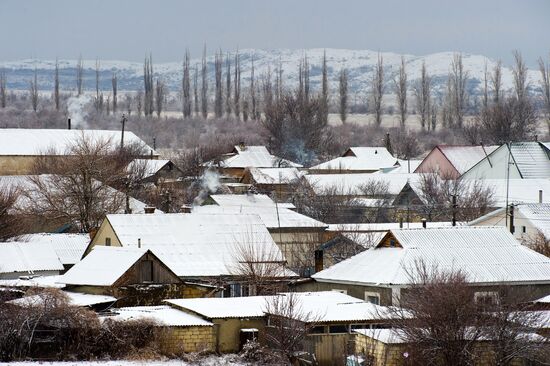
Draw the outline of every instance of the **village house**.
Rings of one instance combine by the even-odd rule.
[[[302,167],[301,165],[273,155],[269,152],[265,146],[248,146],[243,143],[235,146],[231,152],[223,155],[219,159],[203,164],[207,168],[216,168],[224,180],[232,180],[238,183],[243,177],[247,168],[274,168],[293,167],[298,168]]]
[[[283,201],[289,198],[293,192],[293,185],[298,182],[305,172],[299,170],[295,167],[286,167],[282,168],[247,168],[240,182],[247,185],[248,189],[260,194],[268,195],[276,200]]]
[[[462,174],[462,178],[467,179],[550,179],[550,144],[539,142],[513,142],[504,144],[496,149],[468,170]]]
[[[158,186],[164,184],[173,183],[184,174],[172,161],[164,159],[134,159],[128,166],[128,171],[137,173],[142,178],[141,182],[146,183],[152,183]]]
[[[176,213],[159,215],[147,214],[139,214],[125,215],[121,214],[107,215],[90,244],[87,253],[97,246],[108,246],[149,249],[180,278],[186,281],[198,281],[215,286],[226,286],[227,291],[224,296],[240,296],[242,288],[238,280],[244,275],[239,262],[245,249],[253,252],[259,263],[268,256],[270,261],[284,267],[285,259],[259,216],[237,212],[225,213]],[[278,277],[280,280],[296,275],[288,271],[281,271]]]
[[[185,298],[209,296],[214,296],[219,289],[192,283],[185,283],[150,250],[137,247],[113,247],[97,246],[78,263],[62,276],[58,281],[66,285],[65,290],[89,294],[93,294],[113,296],[118,299],[117,306],[155,305],[160,303],[164,298],[177,296]]]
[[[372,173],[380,170],[384,168],[390,168],[400,166],[398,159],[393,156],[385,147],[350,147],[339,157],[311,167],[308,170],[310,174],[347,174]]]
[[[224,213],[222,214],[241,213],[258,215],[268,230],[273,240],[277,244],[286,260],[288,268],[301,274],[310,273],[314,264],[314,250],[322,243],[328,239],[326,229],[327,225],[319,221],[298,213],[287,207],[294,207],[287,203],[278,204],[265,195],[246,194],[244,195],[212,195],[204,202],[204,206],[195,208],[195,212]]]
[[[107,130],[71,130],[69,126],[69,129],[18,129],[12,128],[4,129],[0,129],[0,175],[20,175],[31,174],[35,163],[38,157],[45,155],[60,156],[65,156],[73,145],[82,139],[88,139],[92,141],[112,141],[113,146],[120,146],[121,138],[121,131]],[[142,140],[130,131],[124,131],[124,144],[139,147],[143,152],[143,158],[158,158],[158,154]]]
[[[509,231],[501,227],[481,227],[460,226],[448,228],[416,229],[402,229],[390,230],[376,246],[313,275],[312,280],[299,282],[296,286],[298,291],[317,291],[338,290],[373,303],[389,306],[398,304],[400,297],[414,281],[415,272],[420,262],[428,266],[434,266],[443,271],[459,270],[466,274],[468,282],[476,289],[476,295],[487,301],[498,301],[500,286],[508,286],[518,298],[538,298],[550,292],[550,259],[522,245],[513,236]]]
[[[413,171],[416,173],[437,173],[442,177],[448,179],[457,179],[472,167],[493,152],[499,146],[468,146],[446,145],[436,145],[422,161],[420,165]]]
[[[64,267],[55,250],[49,242],[17,242],[13,241],[11,242],[0,243],[0,279],[17,279],[21,277],[46,276],[52,276],[62,274]]]
[[[541,237],[546,240],[550,240],[550,203],[532,203],[528,204],[519,204],[513,205],[507,208],[503,207],[493,211],[467,224],[471,226],[502,226],[508,228],[519,241],[529,243],[535,241]]]

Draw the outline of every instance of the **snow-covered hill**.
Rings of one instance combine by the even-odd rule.
[[[324,49],[293,50],[283,49],[271,50],[245,49],[239,51],[242,70],[242,84],[244,90],[248,85],[252,60],[254,58],[255,76],[261,77],[271,70],[272,74],[281,62],[283,72],[283,79],[286,86],[295,86],[297,82],[299,62],[306,54],[311,68],[310,77],[313,89],[319,88],[321,77],[321,65]],[[350,91],[363,98],[368,92],[373,69],[377,61],[378,53],[369,50],[326,49],[330,88],[337,89],[339,71],[344,67],[348,69]],[[27,89],[35,68],[37,69],[39,87],[43,90],[51,90],[53,86],[53,72],[56,62],[52,60],[26,60],[0,62],[0,68],[5,69],[9,89]],[[100,65],[100,87],[105,90],[110,90],[112,73],[117,72],[120,90],[136,91],[143,87],[143,63],[111,60],[101,60]],[[432,75],[435,93],[443,91],[454,52],[444,52],[422,56],[404,55],[409,79],[411,85],[418,79],[422,62],[426,62],[428,72]],[[482,55],[463,54],[463,64],[469,75],[468,87],[473,94],[479,93],[485,65],[490,71],[497,62]],[[172,91],[177,91],[181,88],[182,62],[154,63],[155,76],[163,79]],[[61,88],[65,90],[75,90],[76,60],[59,60]],[[391,94],[393,86],[393,79],[398,69],[401,55],[384,51],[383,56],[387,84],[386,91]],[[95,60],[84,60],[84,84],[86,89],[95,89]],[[510,67],[504,67],[502,80],[505,91],[511,89],[514,82]],[[537,94],[539,75],[537,70],[529,70],[530,89]],[[214,76],[213,70],[214,56],[209,56],[208,61],[209,74],[211,81]],[[196,58],[191,61],[192,66],[200,64],[200,59]],[[232,63],[234,53],[229,53]]]

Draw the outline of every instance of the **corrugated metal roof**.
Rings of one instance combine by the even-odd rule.
[[[64,269],[63,265],[59,259],[54,249],[49,243],[37,242],[30,243],[24,242],[6,242],[0,244],[0,273],[26,272],[31,273],[38,271],[60,271]]]
[[[446,157],[460,174],[462,174],[468,170],[492,152],[498,148],[498,146],[466,146],[444,145],[437,146]]]
[[[289,168],[249,168],[249,171],[254,180],[258,184],[286,184],[291,183],[297,180],[305,174],[304,172],[300,172],[297,168],[293,167]]]
[[[362,195],[366,194],[360,189],[365,185],[373,183],[379,183],[387,185],[389,195],[397,195],[408,182],[415,182],[419,180],[420,174],[398,174],[364,173],[358,174],[311,174],[304,177],[317,195],[322,195],[328,192],[344,195]],[[332,189],[336,189],[337,192],[332,192]]]
[[[39,155],[53,148],[61,155],[67,153],[70,147],[72,146],[83,137],[95,141],[112,141],[114,146],[119,146],[121,138],[121,131],[115,130],[80,130],[74,129],[70,130],[66,129],[0,129],[0,155]],[[143,147],[148,155],[152,148],[130,131],[126,130],[124,136],[125,144],[136,144]]]
[[[519,211],[519,215],[523,216],[526,219],[547,238],[550,238],[550,203],[537,203],[533,204],[521,204],[514,207]]]
[[[385,147],[351,147],[350,149],[355,156],[342,156],[309,168],[312,170],[347,170],[370,171],[374,171],[395,166],[398,162],[397,158],[392,156]]]
[[[503,227],[456,227],[450,228],[395,230],[390,231],[404,248],[378,248],[370,249],[311,276],[319,281],[352,282],[374,284],[407,284],[411,282],[410,274],[415,272],[418,261],[422,261],[429,266],[435,266],[444,271],[459,270],[464,272],[471,283],[536,282],[550,283],[550,259],[523,246]]]
[[[514,160],[523,178],[527,179],[542,178],[550,178],[550,160],[548,154],[538,142],[515,142],[510,144],[510,150]]]
[[[66,272],[59,281],[66,284],[73,285],[106,286],[111,286],[133,265],[147,252],[147,249],[139,248],[125,248],[117,247],[95,246],[90,253]]]
[[[53,247],[61,262],[65,265],[70,265],[79,262],[83,255],[90,241],[90,238],[88,234],[65,233],[60,234],[54,233],[36,233],[34,234],[26,234],[18,238],[19,241],[28,242],[37,242],[48,243]]]
[[[111,314],[115,314],[106,317],[103,319],[113,319],[118,321],[139,320],[143,320],[148,319],[153,321],[162,326],[181,327],[192,326],[212,326],[214,324],[197,316],[164,305],[162,306],[141,306],[117,308],[111,309]]]
[[[69,304],[76,306],[92,306],[97,304],[114,303],[117,299],[111,296],[91,294],[71,292],[67,291],[62,291],[68,298]],[[36,295],[26,296],[9,302],[17,305],[28,306],[44,306],[45,298],[39,294]]]
[[[222,160],[219,164],[219,166],[225,168],[242,168],[257,167],[261,168],[284,167],[301,167],[301,165],[279,157],[272,155],[265,146],[247,146],[243,149],[236,145],[234,148],[235,153]],[[218,164],[209,164],[212,165],[218,165]]]
[[[124,247],[136,247],[140,238],[142,248],[149,248],[156,255],[180,277],[193,277],[231,275],[238,257],[238,248],[249,244],[254,246],[259,253],[265,253],[284,260],[280,251],[258,215],[234,213],[228,214],[193,213],[189,214],[167,214],[161,215],[139,214],[123,215],[125,214],[108,215],[107,218]]]

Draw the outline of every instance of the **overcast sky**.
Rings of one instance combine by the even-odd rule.
[[[171,0],[49,0],[0,0],[0,61],[28,58],[77,58],[80,53],[85,58],[117,59],[141,61],[146,52],[152,51],[155,62],[180,61],[187,46],[194,57],[198,57],[205,41],[211,51],[219,47],[225,50],[240,48],[335,48],[368,49],[420,55],[443,51],[459,51],[484,55],[510,62],[512,49],[520,49],[529,65],[533,66],[539,56],[547,56],[550,51],[550,1],[546,0],[346,0],[197,0],[193,1]]]

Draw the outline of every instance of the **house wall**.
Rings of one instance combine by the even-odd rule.
[[[447,158],[441,151],[440,149],[436,147],[429,154],[422,162],[415,171],[415,173],[427,173],[438,172],[441,176],[450,177],[454,179],[458,178],[460,174]]]
[[[215,337],[215,348],[216,352],[229,353],[239,352],[240,348],[240,330],[248,328],[257,328],[261,333],[265,328],[265,322],[264,318],[220,318],[211,320],[215,325],[214,331]]]
[[[531,221],[524,218],[518,210],[515,210],[514,215],[514,224],[515,230],[513,234],[515,238],[521,241],[534,239],[539,233],[538,229],[532,225]],[[506,223],[506,213],[503,209],[503,211],[476,224],[476,226],[500,226],[510,228],[510,222]]]
[[[0,157],[0,175],[24,175],[31,174],[34,165],[36,160],[36,156],[9,156],[5,155]]]
[[[406,359],[402,356],[406,349],[406,345],[402,344],[386,344],[374,339],[361,334],[355,334],[355,354],[359,354],[367,356],[372,361],[368,365],[377,366],[401,366],[405,364]]]
[[[313,281],[296,284],[294,289],[298,292],[313,292],[322,291],[343,290],[348,295],[360,299],[365,300],[365,292],[372,292],[379,293],[380,297],[380,305],[387,306],[391,306],[392,296],[392,290],[386,287],[364,286],[358,285],[344,284],[330,283]]]
[[[212,326],[193,327],[167,327],[160,341],[161,348],[163,352],[176,355],[181,355],[182,353],[199,352],[205,351],[210,352],[214,351],[214,331]]]
[[[273,240],[278,246],[287,262],[288,268],[293,269],[302,268],[308,266],[314,266],[314,251],[323,243],[331,239],[335,234],[332,232],[329,233],[316,229],[305,231],[300,228],[287,228],[279,230],[275,228],[270,228],[269,231]]]
[[[244,175],[246,169],[242,168],[219,168],[219,171],[221,175],[231,177],[238,179],[238,181],[240,181]]]
[[[503,145],[496,150],[489,156],[491,165],[486,157],[468,171],[462,175],[462,179],[506,179],[507,177],[509,151],[507,146]],[[518,168],[515,164],[509,164],[509,179],[517,179],[521,178]],[[513,159],[510,155],[510,162],[513,162]]]
[[[105,246],[107,237],[111,239],[111,246],[115,246],[118,247],[122,246],[112,227],[110,223],[107,219],[104,219],[101,225],[85,252],[84,256],[88,254],[94,246],[99,245]]]
[[[181,280],[172,272],[159,260],[151,253],[147,252],[119,278],[115,284],[118,287],[126,285],[151,283],[152,284],[176,284],[181,283]],[[152,280],[148,281],[143,270],[143,266],[150,263],[152,264]]]
[[[353,334],[315,334],[313,335],[308,335],[305,340],[306,350],[311,353],[314,353],[319,366],[345,366],[346,357],[350,352],[351,341],[353,338]]]

